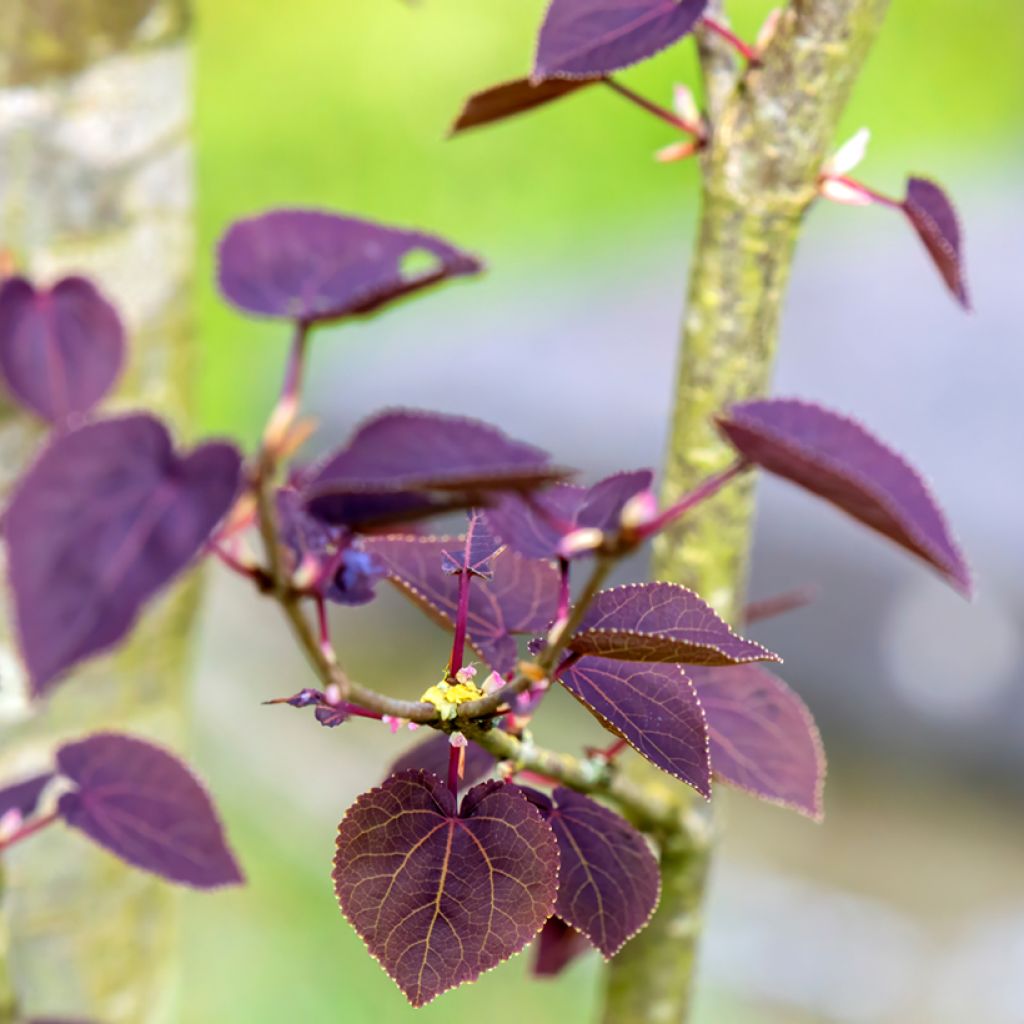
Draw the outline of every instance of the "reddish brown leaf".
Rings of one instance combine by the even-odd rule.
[[[566,80],[554,79],[534,84],[527,77],[500,84],[472,95],[466,101],[450,132],[453,136],[472,129],[500,121],[553,102],[593,84],[601,78]]]
[[[559,918],[553,916],[547,921],[538,938],[533,968],[533,974],[538,977],[554,977],[561,973],[567,966],[590,948],[590,944],[584,936]]]

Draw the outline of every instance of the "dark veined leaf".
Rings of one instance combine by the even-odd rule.
[[[27,817],[35,811],[44,790],[53,777],[53,773],[46,773],[3,787],[0,791],[0,818],[12,811],[16,811],[23,817]]]
[[[539,931],[554,907],[558,882],[558,843],[539,811],[514,785],[488,781],[468,791],[459,810],[441,778],[412,770],[390,777],[379,787],[358,798],[339,825],[333,877],[340,908],[371,951],[414,1006],[422,1006],[446,990],[473,980],[525,947]]]
[[[536,447],[513,440],[489,424],[460,417],[416,411],[402,410],[384,412],[361,425],[347,446],[327,458],[304,489],[311,513],[329,522],[358,526],[403,521],[450,509],[485,503],[486,496],[495,491],[532,489],[566,476],[566,471],[552,466],[548,455]]]
[[[12,395],[24,406],[51,423],[64,424],[72,417],[85,415],[107,394],[121,370],[125,349],[124,330],[116,310],[89,281],[79,277],[64,278],[51,289],[37,290],[29,280],[15,277],[0,285],[0,370]]]
[[[717,420],[720,430],[744,458],[811,491],[930,563],[959,591],[969,597],[972,587],[969,569],[951,534],[941,510],[919,474],[904,460],[855,421],[810,403],[786,399],[753,401],[735,405]]]
[[[739,636],[702,600],[690,590],[677,584],[657,582],[626,585],[602,591],[596,595],[569,647],[573,652],[631,661],[716,665],[782,659],[760,645]]]
[[[556,916],[552,916],[545,924],[537,940],[536,952],[533,967],[533,974],[538,977],[556,977],[572,962],[591,948],[587,938]]]
[[[644,837],[619,815],[586,796],[564,787],[557,787],[549,800],[541,795],[541,808],[558,841],[560,853],[559,889],[555,909],[557,917],[583,934],[609,960],[631,938],[645,926],[656,908],[660,893],[660,873],[658,863]]]
[[[21,645],[35,693],[41,693],[77,662],[110,647],[127,634],[144,603],[191,563],[233,502],[239,485],[241,457],[231,444],[207,443],[182,456],[175,453],[168,431],[160,421],[148,415],[135,415],[93,423],[55,439],[23,478],[6,513],[4,531]]]
[[[493,575],[492,560],[503,549],[503,545],[493,535],[485,519],[481,514],[474,512],[469,516],[466,533],[463,543],[445,551],[442,556],[442,568],[447,575],[458,575],[468,573],[473,576],[486,579]]]
[[[530,501],[516,494],[502,495],[486,512],[487,519],[500,538],[521,554],[533,558],[552,558],[557,554],[564,539],[579,528],[590,528],[610,532],[618,531],[622,509],[631,498],[650,487],[653,478],[649,469],[615,474],[588,488],[565,484],[557,485],[531,496]]]
[[[556,79],[535,83],[525,78],[503,83],[469,96],[450,131],[451,136],[471,129],[498,122],[560,99],[595,83],[599,78],[568,80]]]
[[[783,681],[758,665],[746,665],[694,670],[693,679],[707,718],[713,775],[764,800],[797,810],[817,821],[823,817],[823,790],[826,771],[825,753],[816,724],[805,704]]]
[[[699,698],[691,681],[678,665],[642,664],[595,657],[584,657],[561,672],[559,682],[599,719],[605,727],[628,742],[632,747],[658,767],[686,783],[706,797],[710,795],[710,769],[707,726]]]
[[[441,778],[446,778],[449,764],[449,754],[451,747],[448,736],[432,729],[431,734],[416,744],[397,759],[390,768],[389,775],[416,769],[424,770]],[[465,787],[471,786],[492,772],[496,766],[495,758],[477,744],[471,742],[467,747],[461,784]]]
[[[397,229],[354,218],[316,210],[282,209],[239,221],[231,226],[220,243],[218,275],[222,292],[233,304],[250,313],[304,322],[308,324],[367,314],[399,298],[451,278],[478,273],[483,265],[474,257],[429,234]]]
[[[552,0],[540,33],[533,78],[537,82],[552,78],[575,78],[605,75],[644,60],[673,44],[692,31],[707,5],[707,0]]]
[[[947,286],[959,303],[966,309],[970,309],[970,300],[967,287],[962,248],[962,234],[958,216],[950,198],[940,186],[927,179],[909,178],[903,209],[924,244]]]
[[[205,889],[243,883],[243,876],[228,846],[216,812],[204,788],[181,761],[157,746],[125,735],[104,733],[62,746],[57,753],[57,770],[77,787],[59,798],[58,811],[66,823],[130,864],[182,884]]]
[[[469,643],[493,669],[503,675],[515,669],[517,660],[516,634],[531,634],[546,629],[557,612],[560,577],[552,564],[526,559],[508,549],[493,559],[491,580],[474,580],[470,589],[467,631]],[[442,626],[454,629],[458,600],[458,578],[445,573],[442,566],[443,553],[459,544],[460,538],[440,537],[389,536],[364,538],[364,547],[381,561],[393,582]]]

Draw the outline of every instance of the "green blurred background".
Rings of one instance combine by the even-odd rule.
[[[584,307],[588,290],[616,289],[618,268],[635,276],[654,251],[672,293],[658,297],[669,314],[681,307],[687,247],[696,215],[696,169],[687,165],[657,166],[651,153],[672,140],[670,130],[598,89],[508,125],[447,142],[446,128],[466,94],[527,70],[542,0],[197,0],[201,380],[203,426],[253,439],[271,402],[286,341],[280,328],[245,320],[218,301],[213,283],[213,245],[232,219],[274,205],[320,205],[436,231],[486,256],[490,275],[420,302],[436,305],[428,330],[421,329],[415,303],[391,314],[400,341],[379,363],[389,371],[346,378],[346,358],[365,368],[375,346],[392,344],[373,324],[320,339],[315,355],[316,411],[347,425],[349,402],[360,410],[391,401],[392,384],[409,374],[402,352],[444,352],[445,317],[505,389],[518,355],[492,327],[515,302],[532,307],[534,322],[544,322],[544,307],[565,289]],[[390,739],[371,726],[317,731],[310,721],[259,708],[256,702],[307,684],[303,666],[282,641],[272,612],[219,575],[210,582],[195,701],[200,763],[225,807],[231,830],[251,880],[243,892],[188,898],[188,950],[182,1019],[194,1023],[343,1021],[349,1024],[477,1020],[494,1024],[591,1020],[599,968],[592,958],[572,968],[561,981],[527,986],[525,956],[432,1006],[414,1013],[363,950],[334,904],[328,877],[334,825],[359,789],[372,785],[392,751]],[[798,964],[794,980],[744,982],[752,968],[746,921],[785,932],[787,900],[822,906],[822,923],[807,925],[825,948],[836,943],[835,922],[852,921],[879,948],[921,970],[921,987],[935,987],[931,942],[980,911],[1024,898],[1020,788],[933,776],[929,757],[892,762],[874,758],[837,710],[831,736],[830,817],[821,828],[731,794],[722,797],[726,897],[711,907],[722,936],[700,997],[700,1022],[937,1021],[931,993],[883,998],[896,982],[872,963],[836,981],[832,962]],[[998,224],[1001,195],[1020,215],[1024,5],[1011,0],[895,0],[837,142],[862,125],[871,125],[873,145],[861,175],[874,187],[898,193],[907,172],[926,169]],[[353,673],[410,696],[443,660],[444,639],[387,595],[380,609],[355,612],[335,624]],[[844,247],[871,263],[874,245],[900,246],[905,231],[881,227],[883,213],[842,209],[820,211],[813,249],[817,260]],[[623,76],[637,89],[667,104],[674,81],[696,82],[691,42]],[[556,703],[547,737],[575,743],[591,726],[565,704]],[[738,32],[752,38],[770,5],[762,0],[730,0]],[[1024,931],[996,943],[995,969],[1024,952]],[[943,319],[958,316],[924,270],[918,277]],[[1005,1012],[969,1018],[994,1024],[1024,1020],[1024,997]],[[460,407],[459,392],[439,396],[424,385],[418,404]],[[1020,279],[1020,236],[1006,235],[1006,250],[989,258],[1014,262]],[[982,337],[965,327],[964,344],[1010,344],[994,326]],[[671,366],[659,367],[657,408],[667,408]],[[526,409],[544,400],[525,374],[520,395]],[[585,336],[550,340],[586,358]],[[536,290],[511,297],[508,282],[534,282]],[[646,301],[641,290],[624,288],[623,303]],[[657,351],[671,352],[670,326]]]

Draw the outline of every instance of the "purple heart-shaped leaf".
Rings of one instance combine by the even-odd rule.
[[[228,300],[247,312],[311,324],[367,314],[392,301],[448,279],[478,273],[483,267],[477,259],[432,235],[402,230],[322,211],[285,209],[238,221],[226,233],[219,246],[219,284]]]
[[[5,787],[0,790],[0,819],[10,811],[17,811],[23,818],[31,815],[35,810],[43,792],[53,776],[53,772],[48,772]]]
[[[0,285],[0,370],[10,391],[22,405],[53,424],[64,424],[71,418],[84,416],[102,400],[120,374],[125,352],[124,330],[116,310],[89,281],[79,277],[67,277],[50,289],[37,289],[25,278],[11,278]]]
[[[947,286],[959,303],[966,309],[970,309],[970,300],[967,287],[962,248],[962,234],[958,217],[952,201],[940,186],[930,180],[913,177],[908,180],[906,194],[902,208],[924,244]]]
[[[569,80],[553,79],[537,83],[525,78],[503,83],[472,95],[466,101],[449,134],[454,135],[515,116],[540,106],[549,104],[595,83],[599,78]]]
[[[568,646],[573,652],[629,661],[680,663],[702,665],[731,664],[762,660],[780,661],[780,657],[758,644],[738,636],[707,604],[691,591],[677,584],[657,582],[622,586],[598,592]]]
[[[166,426],[149,415],[136,415],[96,422],[54,439],[18,485],[4,519],[4,534],[21,646],[35,693],[41,693],[74,664],[115,644],[128,633],[143,604],[192,562],[234,500],[239,486],[241,458],[234,446],[209,442],[182,456],[175,452]]]
[[[421,769],[442,778],[447,776],[451,746],[448,735],[431,729],[431,735],[418,743],[401,756],[392,764],[389,775],[411,770]],[[471,786],[493,771],[496,765],[494,757],[476,743],[470,743],[466,749],[462,786]]]
[[[685,782],[706,797],[710,795],[710,773],[707,729],[703,710],[694,685],[679,666],[660,664],[647,665],[586,656],[560,673],[558,681],[611,731],[624,739],[643,756],[663,770]]]
[[[149,743],[125,735],[104,733],[62,746],[57,753],[57,768],[76,788],[61,796],[57,810],[66,823],[130,864],[178,883],[206,889],[242,883],[244,878],[225,840],[222,828],[207,792],[184,764],[168,752]]]
[[[493,559],[491,580],[474,580],[470,589],[466,639],[491,667],[503,675],[514,670],[517,662],[517,645],[513,635],[535,633],[547,628],[557,611],[560,577],[552,564],[525,559],[508,549]],[[393,536],[365,538],[364,547],[382,562],[391,580],[435,620],[447,628],[454,628],[458,603],[458,578],[445,573],[442,566],[443,553],[458,546],[461,538]]]
[[[466,534],[462,544],[445,551],[442,556],[442,570],[449,575],[459,575],[465,573],[484,579],[490,578],[493,574],[492,564],[493,558],[503,550],[503,545],[495,538],[483,516],[477,512],[473,512],[469,517]]]
[[[552,794],[552,804],[545,815],[558,841],[560,853],[559,889],[555,909],[557,916],[584,935],[609,959],[631,938],[647,924],[657,905],[660,893],[660,873],[658,863],[644,837],[619,815],[586,796],[559,786]]]
[[[552,916],[545,924],[537,940],[536,954],[533,966],[533,974],[538,977],[556,977],[571,963],[591,947],[586,937],[556,916]]]
[[[804,702],[779,678],[757,665],[694,669],[693,678],[707,718],[713,775],[766,801],[788,807],[819,821],[823,815],[823,790],[826,771],[825,754],[817,727]]]
[[[538,82],[551,78],[582,78],[605,75],[647,59],[676,42],[692,31],[707,5],[707,0],[552,0],[541,29],[532,80]]]
[[[554,907],[558,880],[558,843],[539,811],[514,785],[487,781],[468,792],[459,810],[441,778],[413,770],[390,778],[354,802],[339,826],[333,875],[336,894],[343,913],[413,1006],[422,1006],[446,990],[473,980],[524,948],[540,930]]]
[[[971,595],[971,574],[941,511],[920,475],[904,460],[855,421],[810,403],[787,399],[750,401],[733,406],[717,420],[720,430],[744,458],[811,491],[930,563],[961,593]]]

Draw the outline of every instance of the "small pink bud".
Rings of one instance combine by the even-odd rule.
[[[505,685],[505,681],[499,673],[492,671],[483,684],[482,689],[485,694],[491,694],[497,692]]]
[[[0,846],[19,830],[23,822],[23,817],[19,808],[11,808],[0,817]]]
[[[558,546],[558,554],[565,559],[599,548],[604,541],[604,534],[600,529],[589,527],[584,527],[575,530],[564,536]]]
[[[292,585],[299,590],[308,590],[318,581],[321,571],[321,566],[317,559],[308,553],[305,553],[292,578]]]
[[[822,169],[822,176],[826,178],[842,177],[847,175],[859,165],[866,155],[867,147],[870,141],[870,131],[866,128],[861,128],[828,159]]]
[[[825,178],[820,181],[819,188],[819,193],[822,197],[843,205],[856,206],[868,206],[875,202],[873,197],[854,184],[845,180],[830,178]]]
[[[675,84],[673,92],[673,107],[675,112],[681,120],[695,126],[701,123],[702,117],[691,90],[684,84]]]
[[[783,13],[782,8],[774,8],[767,15],[759,31],[755,42],[754,47],[759,54],[763,53],[774,37],[780,23]]]
[[[456,681],[460,683],[469,683],[473,681],[477,674],[477,669],[473,665],[468,665],[461,668],[456,674]]]
[[[658,516],[658,505],[657,498],[652,490],[647,489],[633,496],[625,503],[620,514],[620,524],[624,530],[639,530],[651,522]]]
[[[449,735],[449,742],[452,747],[459,748],[466,748],[468,745],[468,741],[463,734],[456,732]]]
[[[331,683],[324,692],[325,702],[332,706],[338,706],[342,701],[342,693],[340,687],[336,684]]]
[[[679,162],[692,156],[699,150],[699,145],[694,139],[673,143],[655,152],[655,160],[660,163],[668,163]]]

